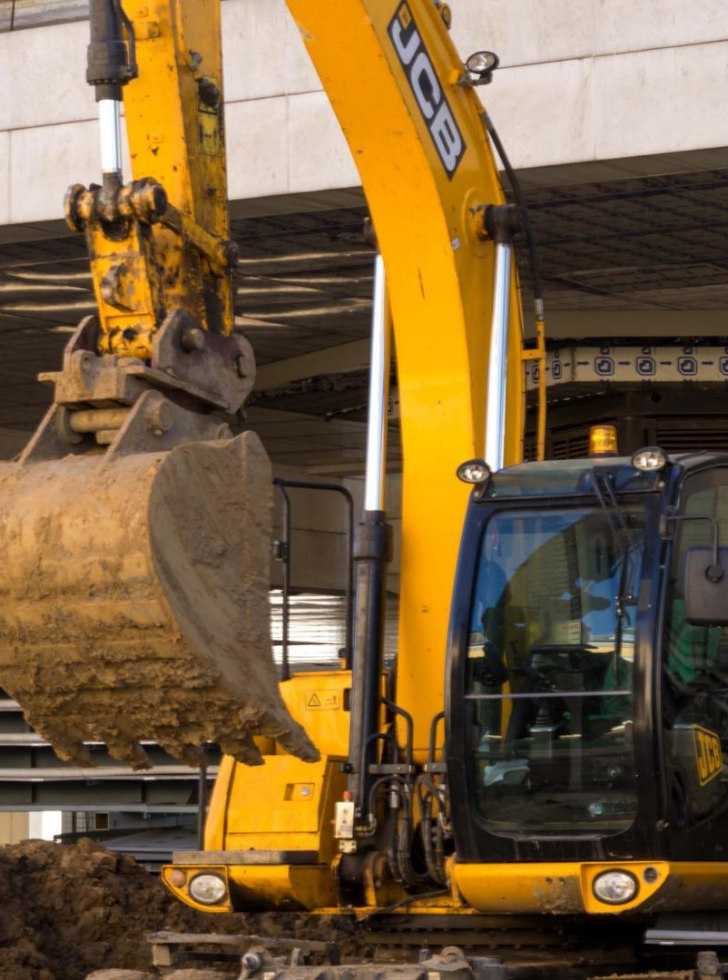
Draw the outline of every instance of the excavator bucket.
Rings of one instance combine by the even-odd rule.
[[[29,724],[52,744],[60,758],[82,765],[91,761],[83,742],[105,742],[113,756],[139,769],[150,764],[141,742],[155,741],[174,757],[198,765],[205,742],[217,742],[223,751],[250,765],[262,761],[252,736],[273,736],[285,750],[307,761],[318,758],[317,750],[288,712],[280,695],[271,649],[268,597],[272,501],[271,466],[257,436],[246,433],[224,441],[188,441],[167,451],[69,455],[56,459],[25,460],[0,466],[0,685],[21,704]]]

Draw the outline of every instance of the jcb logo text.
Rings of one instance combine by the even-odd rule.
[[[398,57],[404,69],[418,106],[448,177],[452,178],[465,151],[465,144],[430,58],[407,3],[401,3],[387,29]]]

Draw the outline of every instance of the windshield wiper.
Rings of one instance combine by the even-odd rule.
[[[591,472],[594,491],[610,527],[615,545],[621,558],[621,567],[615,600],[616,623],[615,636],[615,656],[622,648],[622,624],[625,613],[624,602],[633,603],[635,597],[630,593],[625,595],[626,585],[632,581],[636,545],[634,536],[623,511],[616,499],[608,474],[604,474],[603,486],[601,484],[601,475],[595,466]],[[625,538],[627,543],[625,548]]]
[[[617,501],[607,473],[604,476],[603,486],[600,487],[601,475],[595,466],[591,472],[594,491],[607,519],[613,534],[616,545],[625,564],[635,545],[633,534],[622,509]],[[627,539],[630,549],[625,549],[623,542],[623,537]]]

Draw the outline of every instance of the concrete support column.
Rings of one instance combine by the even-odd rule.
[[[17,843],[22,840],[27,839],[29,835],[29,814],[17,812],[0,812],[0,845],[5,845]]]

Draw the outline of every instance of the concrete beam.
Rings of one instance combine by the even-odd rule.
[[[255,390],[268,390],[283,387],[297,380],[324,374],[353,372],[368,367],[370,345],[369,340],[359,340],[264,365],[258,368],[256,374]]]
[[[728,7],[720,0],[704,0],[698,5],[681,0],[666,6],[663,0],[581,0],[576,18],[573,0],[526,0],[522,2],[462,0],[455,13],[454,37],[464,55],[478,46],[497,49],[504,65],[486,94],[488,107],[518,171],[526,170],[529,185],[601,179],[725,166],[728,158],[728,115],[723,111],[728,34]],[[228,0],[223,7],[227,133],[230,153],[230,196],[233,201],[271,200],[293,194],[349,193],[359,180],[344,139],[282,0]],[[84,81],[87,23],[71,23],[0,34],[0,88],[11,95],[0,104],[0,225],[37,223],[59,218],[67,184],[97,179],[97,126],[92,93]]]

